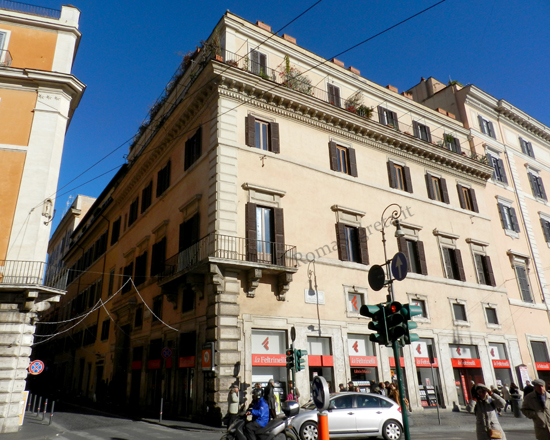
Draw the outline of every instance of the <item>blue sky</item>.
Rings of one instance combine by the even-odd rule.
[[[148,111],[180,63],[183,55],[194,48],[207,37],[227,9],[251,22],[264,21],[277,31],[318,0],[283,2],[263,2],[239,0],[200,2],[165,0],[154,2],[140,0],[103,2],[86,0],[74,0],[73,4],[81,10],[80,29],[83,35],[72,73],[88,86],[67,133],[59,183],[55,228],[65,208],[69,195],[98,196],[115,172],[110,170],[123,164],[128,144],[73,182],[68,183],[95,162],[133,137]],[[550,127],[549,97],[550,2],[546,0],[447,0],[435,8],[338,58],[360,70],[363,76],[383,86],[390,84],[403,91],[418,83],[421,77],[432,76],[444,82],[450,79],[466,84],[474,84],[497,98],[506,100]],[[432,5],[439,0],[364,1],[324,0],[283,31],[296,38],[299,45],[326,58],[330,58],[359,42]],[[32,4],[58,9],[63,4],[55,0],[38,0]],[[79,186],[105,173],[93,182]]]

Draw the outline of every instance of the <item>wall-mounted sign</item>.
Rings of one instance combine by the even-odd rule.
[[[208,342],[203,345],[202,352],[201,361],[202,371],[214,371],[215,367],[214,361],[215,349],[214,342]]]

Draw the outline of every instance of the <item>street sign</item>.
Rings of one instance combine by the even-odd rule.
[[[172,350],[168,347],[166,347],[162,350],[161,354],[164,359],[166,359],[171,358],[172,354]]]
[[[399,252],[394,255],[391,264],[391,271],[395,279],[399,281],[403,280],[407,275],[408,267],[408,263],[405,254]]]
[[[202,371],[215,371],[214,360],[215,347],[213,342],[209,342],[204,344],[203,343],[201,359],[201,363]]]
[[[296,338],[296,330],[294,326],[291,329],[291,341],[294,342]]]
[[[368,275],[368,281],[370,286],[374,291],[378,291],[382,289],[385,283],[385,274],[384,270],[381,266],[377,265],[373,265],[370,269]]]
[[[330,402],[330,395],[328,385],[325,378],[321,376],[315,376],[313,380],[311,388],[312,392],[312,399],[316,406],[319,411],[324,411],[328,409]]]
[[[34,375],[38,375],[44,371],[44,364],[41,360],[36,360],[30,363],[29,370],[30,374]]]

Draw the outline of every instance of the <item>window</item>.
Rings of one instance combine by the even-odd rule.
[[[396,112],[394,112],[380,106],[378,108],[379,120],[380,124],[387,125],[389,125],[396,129],[400,128],[399,127],[398,122],[398,118]]]
[[[136,286],[143,284],[146,280],[147,257],[147,252],[142,252],[144,253],[136,258],[135,263],[135,282]]]
[[[541,218],[540,220],[543,231],[545,238],[546,242],[550,244],[550,221],[544,218]]]
[[[336,107],[341,107],[340,88],[331,84],[327,84],[328,97],[328,101],[333,105],[338,106]]]
[[[114,285],[115,273],[115,269],[112,269],[109,274],[108,294],[108,296],[111,296],[113,293]]]
[[[151,181],[142,191],[142,196],[141,213],[144,213],[151,204],[152,202],[152,194],[153,182]]]
[[[97,335],[97,325],[93,325],[84,330],[83,344],[84,346],[93,344],[95,342]]]
[[[339,258],[341,261],[350,261],[368,265],[369,261],[368,256],[367,237],[366,228],[349,226],[340,222],[336,224],[336,230]]]
[[[428,173],[425,175],[428,195],[430,199],[438,201],[449,204],[449,197],[445,178],[438,177]]]
[[[185,155],[184,170],[186,170],[194,164],[200,157],[202,153],[202,127],[199,127],[195,134],[188,139],[185,144]]]
[[[179,237],[179,252],[190,247],[195,243],[199,241],[200,237],[200,217],[199,212],[192,216],[192,217],[180,224]]]
[[[163,237],[160,241],[156,243],[152,246],[152,250],[151,267],[150,272],[151,276],[155,276],[164,271],[164,267],[166,258],[166,237]]]
[[[118,241],[120,234],[121,221],[121,217],[118,218],[118,219],[113,222],[111,237],[111,245],[113,245]]]
[[[541,341],[531,341],[531,347],[533,355],[535,362],[540,363],[549,363],[550,361],[547,348],[546,343]]]
[[[503,229],[512,231],[516,233],[520,231],[515,209],[510,205],[499,202],[498,205],[499,213]]]
[[[428,275],[423,242],[415,240],[408,239],[404,237],[400,237],[398,240],[398,250],[406,255],[408,263],[408,272],[426,275]]]
[[[110,319],[108,318],[104,320],[102,324],[101,336],[101,340],[103,341],[108,339],[109,337],[110,323]]]
[[[428,142],[432,142],[432,139],[430,129],[428,126],[421,124],[415,121],[413,121],[413,129],[415,137]]]
[[[387,163],[388,172],[390,187],[406,191],[410,193],[413,193],[411,176],[409,167],[399,164],[398,164],[390,160]]]
[[[267,72],[267,59],[266,55],[256,50],[251,50],[250,55],[250,68],[251,72],[257,75],[265,75]]]
[[[531,291],[528,274],[527,266],[526,262],[522,263],[516,261],[514,264],[514,269],[516,274],[518,285],[520,290],[521,298],[523,302],[534,303]]]
[[[138,216],[139,198],[138,196],[130,205],[128,221],[128,226],[132,225],[137,219]]]
[[[134,320],[134,327],[137,328],[142,327],[143,321],[143,306],[141,305],[136,308]]]
[[[122,293],[125,293],[130,291],[132,287],[132,283],[130,279],[133,275],[133,269],[134,263],[132,262],[126,266],[123,270],[123,275],[122,282],[123,284]]]
[[[330,158],[331,170],[341,172],[345,174],[348,174],[354,177],[358,177],[357,168],[355,150],[352,148],[347,148],[339,145],[332,141],[329,144],[329,152]]]
[[[153,316],[152,318],[153,322],[162,319],[162,313],[163,299],[162,295],[159,295],[154,298],[153,299],[153,306],[152,308]]]
[[[528,172],[528,176],[531,188],[534,196],[538,198],[542,199],[546,201],[547,199],[543,183],[541,178],[535,171],[529,170]]]
[[[443,138],[446,148],[456,153],[461,154],[462,151],[461,148],[459,139],[450,134],[444,134]]]
[[[195,292],[190,285],[186,285],[184,289],[183,288],[182,303],[182,313],[193,311],[195,306],[195,296],[196,296]]]
[[[453,303],[452,306],[453,309],[454,321],[460,321],[467,322],[466,308],[464,304],[458,303]]]
[[[272,122],[268,122],[258,119],[252,115],[248,115],[245,120],[245,142],[247,146],[266,151],[270,151],[274,153],[280,153],[279,138],[279,124]]]
[[[479,284],[489,285],[492,286],[496,286],[491,262],[490,257],[479,253],[474,253],[474,259],[478,280]]]
[[[496,139],[496,136],[493,124],[492,122],[486,119],[480,115],[478,115],[479,124],[480,126],[480,130],[485,134],[491,137]]]
[[[499,323],[497,315],[496,308],[487,306],[489,307],[485,307],[485,311],[488,325],[489,324],[496,325],[499,325]]]
[[[158,171],[157,176],[157,185],[156,196],[159,197],[167,190],[170,185],[171,171],[171,161],[168,162],[163,168]]]
[[[531,142],[529,142],[525,140],[520,137],[519,139],[522,152],[527,155],[533,158],[535,158]]]
[[[348,311],[354,313],[359,313],[362,305],[365,304],[365,295],[361,293],[359,293],[355,291],[348,291],[347,296]]]
[[[412,299],[411,297],[410,301],[409,301],[411,305],[419,306],[422,310],[422,312],[419,316],[418,314],[417,317],[422,318],[428,318],[426,303],[426,300],[420,299]],[[414,316],[413,319],[414,321]]]
[[[507,184],[508,183],[505,171],[504,166],[503,160],[499,158],[496,154],[488,153],[487,155],[491,166],[493,167],[493,174],[492,178],[497,181]]]
[[[447,247],[442,247],[443,260],[445,269],[445,274],[448,279],[453,279],[462,281],[466,281],[465,273],[464,272],[460,250]]]
[[[457,183],[458,194],[461,208],[464,209],[475,212],[479,212],[475,192],[472,188],[467,187]]]
[[[246,235],[247,261],[262,262],[268,264],[284,265],[285,240],[284,238],[283,209],[279,208],[271,208],[259,206],[254,203],[247,203],[246,208]]]

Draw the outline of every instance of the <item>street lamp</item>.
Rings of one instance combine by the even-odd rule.
[[[308,296],[314,294],[316,298],[317,311],[318,323],[318,327],[319,337],[321,337],[321,326],[319,304],[319,296],[317,284],[316,272],[315,259],[309,261],[307,270],[308,274],[309,287],[308,292]]]

